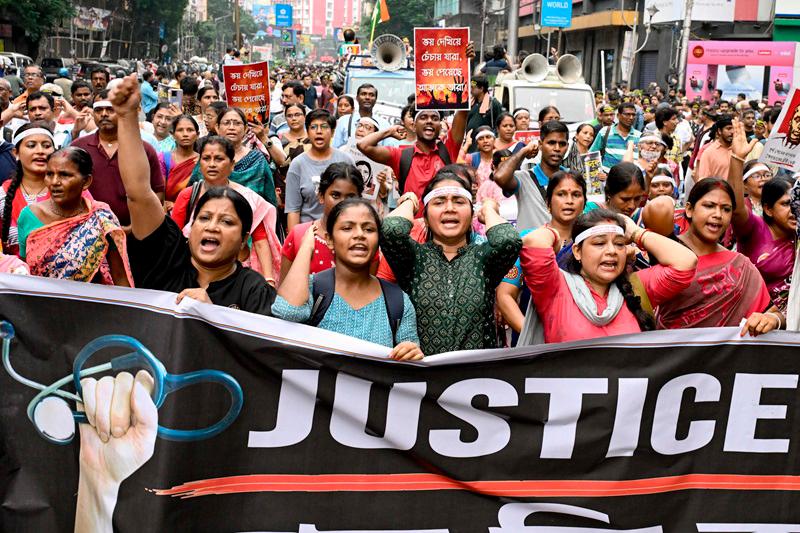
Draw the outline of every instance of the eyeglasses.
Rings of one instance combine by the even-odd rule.
[[[329,124],[325,123],[322,123],[318,124],[314,124],[310,125],[308,129],[311,131],[315,131],[318,130],[322,131],[329,130],[331,129]]]
[[[301,118],[305,115],[301,113],[297,113],[293,114],[288,114],[284,116],[288,119]]]
[[[25,78],[34,78],[41,77],[41,74],[37,73],[27,73],[23,74],[24,79]]]
[[[636,115],[635,111],[634,113],[620,113],[621,116],[628,117],[635,117]]]
[[[244,123],[240,121],[230,120],[226,121],[224,121],[219,124],[220,126],[225,127],[243,127]]]

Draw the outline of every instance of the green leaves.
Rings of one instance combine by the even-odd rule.
[[[0,14],[12,21],[15,26],[22,29],[30,40],[37,41],[59,23],[61,19],[73,15],[74,11],[70,0],[0,0]]]
[[[403,37],[407,37],[413,42],[413,27],[428,27],[432,25],[434,4],[433,0],[387,0],[387,6],[391,19],[384,23],[378,23],[375,30],[375,36],[388,33]],[[368,44],[371,24],[371,17],[364,17],[362,21],[360,36],[363,44]]]

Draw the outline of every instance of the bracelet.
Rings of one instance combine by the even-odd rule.
[[[778,321],[778,328],[776,329],[780,329],[783,327],[783,323],[779,314],[774,312],[768,311],[763,314],[767,315],[767,314],[775,316],[775,317]]]
[[[638,237],[636,240],[636,244],[639,249],[642,250],[644,249],[643,240],[644,236],[649,232],[651,232],[651,230],[647,229],[645,229],[640,232]]]
[[[743,163],[745,163],[745,159],[734,154],[731,154],[731,158],[734,159],[735,159]]]

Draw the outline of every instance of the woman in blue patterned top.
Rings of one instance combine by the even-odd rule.
[[[272,309],[274,316],[294,322],[315,324],[319,327],[393,348],[390,357],[397,360],[419,360],[424,356],[419,347],[415,310],[408,296],[395,285],[380,281],[370,272],[378,247],[381,224],[378,214],[369,202],[360,198],[343,200],[333,208],[326,219],[328,244],[333,250],[336,267],[320,273],[309,275],[314,246],[315,231],[306,231],[294,262],[282,282]],[[332,294],[322,317],[318,316],[318,308],[325,298],[324,292],[315,297],[315,276],[323,286],[323,276],[332,276]],[[401,302],[401,309],[396,320],[392,317],[394,302]]]

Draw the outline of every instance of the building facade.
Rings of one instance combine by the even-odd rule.
[[[541,27],[541,0],[520,0],[519,55],[536,52],[546,54],[550,45],[563,53],[573,54],[582,60],[586,82],[600,89],[604,78],[607,87],[626,81],[633,87],[645,87],[653,81],[665,87],[669,76],[677,72],[680,53],[681,34],[684,17],[680,12],[686,0],[573,0],[572,26],[562,29]],[[691,29],[692,40],[772,40],[772,21],[775,10],[776,0],[695,0]],[[786,24],[800,31],[800,13]],[[796,7],[800,12],[800,0],[777,0]],[[651,19],[647,8],[653,5],[659,10]],[[776,19],[775,28],[777,37],[779,24]],[[797,38],[793,32],[786,36]]]

